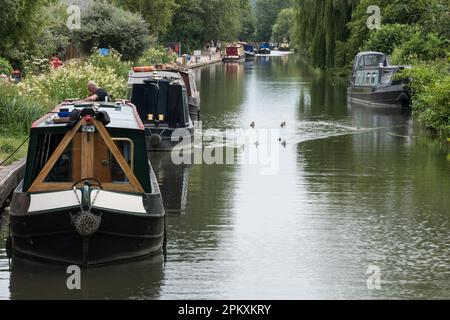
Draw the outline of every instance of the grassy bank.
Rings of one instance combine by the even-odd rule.
[[[23,142],[26,138],[26,136],[8,137],[0,135],[0,164],[9,157]],[[6,166],[17,160],[18,160],[26,156],[27,151],[28,143],[25,143],[14,155],[3,164],[3,166]]]

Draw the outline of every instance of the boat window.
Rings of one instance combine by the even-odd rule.
[[[117,161],[100,136],[96,134],[95,139],[94,166],[94,176],[102,182],[109,183],[114,183],[121,184],[128,183],[129,181],[125,173],[122,169]],[[133,169],[133,144],[131,140],[128,139],[112,138],[124,158],[131,169]]]
[[[50,189],[57,186],[61,187],[64,184],[68,186],[82,178],[94,178],[107,185],[106,189],[115,190],[114,184],[129,186],[129,179],[126,172],[121,168],[118,161],[98,132],[88,134],[78,132],[73,138],[50,170],[40,186],[42,190]],[[47,134],[38,138],[38,152],[34,176],[35,180],[39,173],[45,166],[63,139],[64,135],[55,135]],[[134,145],[133,141],[127,138],[111,138],[119,150],[132,172],[134,167]]]
[[[379,64],[384,62],[385,59],[383,55],[380,55],[370,54],[368,55],[364,55],[361,60],[360,62],[360,66],[362,67],[375,66],[379,66]]]
[[[388,84],[390,83],[392,78],[394,74],[394,70],[384,70],[381,79],[381,84]]]

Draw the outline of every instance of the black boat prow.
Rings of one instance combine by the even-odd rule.
[[[165,212],[159,187],[147,156],[144,129],[133,104],[122,101],[114,104],[94,104],[90,106],[82,106],[71,103],[62,103],[51,113],[34,123],[31,130],[25,177],[14,193],[10,211],[10,236],[13,254],[50,262],[90,267],[138,259],[151,255],[161,253],[165,234]]]

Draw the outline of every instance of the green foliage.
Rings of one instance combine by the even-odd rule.
[[[153,65],[160,64],[172,63],[176,62],[177,58],[177,54],[168,54],[166,50],[162,47],[155,47],[147,50],[142,57],[138,60],[138,65],[143,66]]]
[[[37,0],[33,1],[23,0],[0,0],[0,55],[11,61],[14,67],[20,67],[24,61],[33,57],[47,57],[52,54],[60,47],[64,46],[68,42],[67,29],[64,25],[66,18],[66,14],[62,4],[55,0]]]
[[[415,33],[419,32],[419,28],[416,26],[400,24],[387,24],[383,25],[381,29],[371,31],[369,39],[365,42],[362,48],[363,50],[372,51],[377,51],[382,52],[387,54],[391,54],[396,46],[402,45],[406,41],[410,39]]]
[[[417,115],[419,121],[426,127],[450,131],[450,64],[444,60],[429,62],[415,60],[414,63],[414,68],[405,70],[399,75],[403,77],[410,77],[413,81],[409,84],[412,97],[412,106],[414,111]]]
[[[93,48],[92,53],[87,59],[87,63],[92,65],[102,70],[108,70],[112,69],[118,78],[127,80],[132,64],[127,61],[122,61],[122,55],[116,50],[112,48],[109,49],[109,54],[105,56],[102,56],[97,48]]]
[[[92,4],[82,13],[81,22],[81,29],[74,32],[74,37],[84,51],[88,53],[94,48],[113,48],[122,54],[125,60],[135,60],[148,48],[150,40],[147,22],[138,14],[129,12],[115,6],[104,1],[99,1]]]
[[[250,0],[240,0],[240,7],[241,15],[240,13],[241,23],[241,29],[238,35],[239,40],[251,42],[254,38],[256,29],[256,18],[254,14],[253,9],[251,5]]]
[[[124,9],[141,14],[148,24],[149,28],[150,34],[157,36],[165,32],[172,22],[173,15],[178,7],[175,0],[150,0],[152,1],[144,0],[115,0],[114,2],[118,5],[123,7]]]
[[[100,86],[104,88],[115,98],[123,98],[126,96],[127,80],[119,77],[111,66],[106,65],[98,67],[88,62],[83,63],[72,61],[61,68],[57,69],[53,69],[47,74],[33,75],[29,76],[22,82],[17,85],[19,92],[22,96],[29,96],[35,98],[39,101],[43,101],[48,105],[54,105],[68,98],[83,98],[88,95],[87,88],[87,84],[89,80],[93,80]]]
[[[49,61],[49,59],[43,58],[32,58],[29,60],[25,60],[23,65],[24,71],[26,75],[37,74],[45,73],[50,71],[51,67]]]
[[[297,18],[297,36],[298,46],[303,49],[302,51],[308,55],[313,66],[321,68],[333,68],[336,64],[336,56],[342,53],[336,53],[336,47],[343,48],[349,46],[343,46],[338,44],[347,40],[349,35],[347,24],[350,20],[357,1],[340,0],[332,1],[296,0]],[[349,52],[343,51],[347,54]]]
[[[44,113],[50,110],[47,103],[31,96],[21,94],[17,86],[10,83],[0,83],[0,133],[11,135],[23,135],[28,133],[32,122],[39,118]]]
[[[179,8],[174,15],[172,25],[160,40],[171,42],[178,41],[182,43],[182,50],[185,52],[190,52],[194,50],[203,48],[206,42],[212,40],[231,41],[235,41],[241,28],[241,10],[240,6],[241,0],[210,0],[206,1],[200,0],[175,0]]]
[[[419,32],[417,32],[407,41],[400,46],[395,49],[393,53],[393,61],[396,63],[410,63],[417,59],[422,60],[434,60],[438,58],[442,58],[446,56],[447,49],[449,51],[449,42],[432,33],[423,34]]]
[[[274,42],[281,42],[286,39],[289,43],[293,37],[293,29],[295,25],[295,8],[287,8],[280,11],[277,17],[275,24],[272,29],[272,35],[271,40]]]
[[[2,73],[8,75],[10,75],[12,68],[9,62],[6,60],[0,57],[0,74]]]
[[[279,13],[282,9],[289,8],[293,6],[293,0],[257,0],[256,3],[256,37],[257,41],[269,41],[272,35],[272,29],[276,21],[277,17]]]

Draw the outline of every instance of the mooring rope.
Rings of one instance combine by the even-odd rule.
[[[21,148],[29,139],[29,137],[27,137],[14,152],[10,154],[7,158],[0,163],[0,166],[2,166],[18,152]]]

